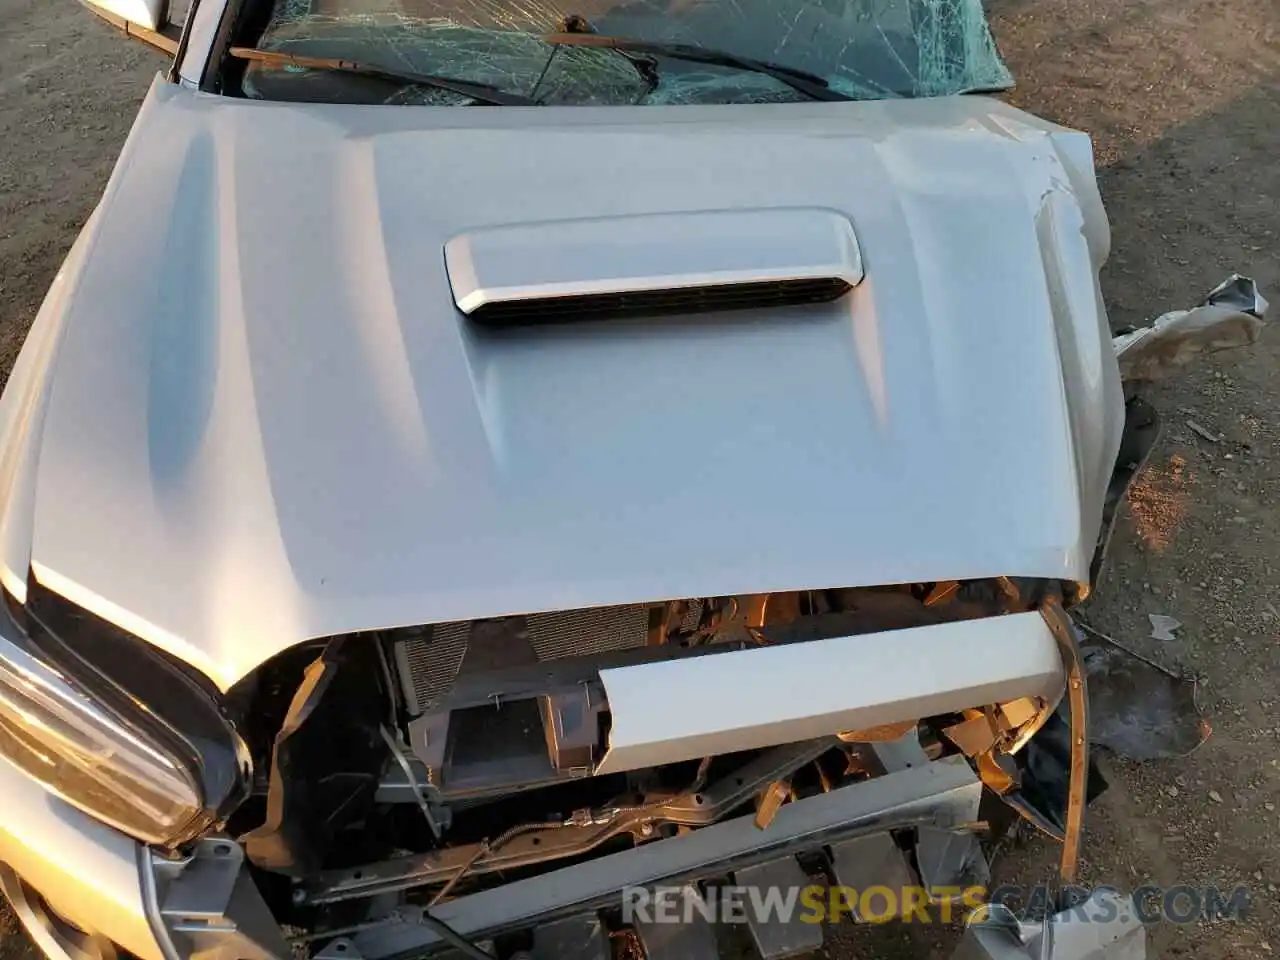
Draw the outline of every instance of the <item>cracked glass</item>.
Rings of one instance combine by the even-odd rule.
[[[657,56],[646,66],[644,57],[609,50],[548,44],[545,34],[584,30],[653,43],[693,45],[779,65],[822,77],[836,92],[857,100],[930,97],[1008,89],[1013,82],[989,32],[981,0],[431,0],[276,0],[258,47],[313,57],[335,57],[390,71],[409,71],[487,85],[545,103],[582,105],[791,102],[807,97],[768,75]],[[249,97],[337,102],[468,104],[471,98],[437,89],[292,66],[278,67],[255,63],[245,73],[244,90]]]

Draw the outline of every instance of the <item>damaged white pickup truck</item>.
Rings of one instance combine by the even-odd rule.
[[[405,960],[444,952],[499,960],[710,959],[726,929],[706,906],[720,887],[923,890],[936,899],[986,884],[988,838],[1025,819],[1063,844],[1055,888],[1074,880],[1086,803],[1104,784],[1087,757],[1091,742],[1139,756],[1186,752],[1207,735],[1188,684],[1075,627],[1069,614],[1094,585],[1117,507],[1155,439],[1158,419],[1134,388],[1204,350],[1252,342],[1266,306],[1247,279],[1231,278],[1198,307],[1112,339],[1097,278],[1110,244],[1088,140],[991,97],[1011,84],[976,0],[585,0],[197,0],[178,30],[161,0],[93,0],[95,12],[172,56],[151,89],[103,197],[47,295],[0,403],[0,886],[49,958]],[[1037,922],[989,907],[962,932],[957,957],[1080,960],[1143,956],[1142,923],[1123,909],[1087,926],[1059,901]],[[769,960],[819,948],[822,925],[747,915],[752,948]],[[662,888],[681,892],[677,922],[626,911],[627,895]]]

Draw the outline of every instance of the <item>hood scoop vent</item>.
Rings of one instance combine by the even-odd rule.
[[[470,315],[475,322],[491,326],[600,320],[614,317],[680,315],[753,308],[757,309],[828,302],[843,296],[852,287],[844,278],[833,277],[693,286],[620,293],[605,293],[489,302],[476,308]]]
[[[830,209],[784,208],[659,214],[524,224],[480,229],[453,238],[445,245],[445,261],[456,306],[475,322],[490,325],[556,323],[640,315],[666,315],[812,304],[833,301],[863,280],[862,260],[850,221]]]

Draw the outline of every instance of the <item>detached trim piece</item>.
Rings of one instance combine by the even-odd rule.
[[[457,309],[479,322],[544,321],[614,313],[665,312],[820,302],[836,299],[864,279],[863,263],[851,222],[838,212],[811,208],[689,212],[519,224],[479,229],[448,240],[443,253]]]
[[[1031,696],[1055,700],[1065,683],[1062,658],[1049,625],[1038,611],[931,626],[729,652],[706,657],[654,662],[600,671],[612,715],[609,748],[595,774],[606,774],[819,737]]]

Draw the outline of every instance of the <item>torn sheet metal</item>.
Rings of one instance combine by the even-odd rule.
[[[661,59],[658,85],[650,91],[627,58],[613,51],[548,46],[540,36],[562,31],[571,17],[599,32],[652,42],[689,44],[722,50],[823,76],[838,91],[856,99],[939,96],[1010,88],[1013,82],[993,43],[980,0],[843,0],[828,4],[803,0],[734,0],[724,3],[669,4],[663,0],[536,0],[529,2],[474,0],[278,0],[259,46],[303,55],[340,57],[388,69],[405,69],[491,85],[550,103],[653,104],[774,102],[801,100],[804,96],[766,75]],[[387,85],[303,70],[255,65],[246,75],[245,90],[251,96],[314,100],[350,100],[361,91],[379,102],[449,104],[470,102],[457,94],[414,86],[387,93]]]
[[[1202,303],[1191,309],[1166,313],[1147,325],[1121,333],[1113,338],[1113,345],[1119,362],[1122,379],[1126,381],[1151,381],[1161,379],[1173,370],[1186,365],[1199,355],[1254,343],[1260,335],[1268,305],[1252,279],[1238,275],[1233,275],[1209,293]]]
[[[1023,749],[1013,756],[993,752],[980,756],[978,765],[983,781],[1006,804],[1043,833],[1062,842],[1066,834],[1071,762],[1071,736],[1067,705],[1064,701]],[[1108,788],[1107,782],[1092,756],[1088,759],[1084,803],[1092,803]]]
[[[1052,915],[1045,923],[1020,920],[1003,904],[993,903],[973,914],[960,943],[952,956],[952,960],[1145,960],[1147,955],[1145,933],[1142,919],[1129,900],[1113,890],[1099,888],[1084,902]]]
[[[1129,759],[1141,761],[1186,756],[1207,739],[1212,730],[1196,703],[1196,681],[1173,673],[1118,644],[1109,637],[1083,624],[1074,624],[1085,672],[1088,701],[1088,744],[1103,747]],[[978,769],[984,783],[1012,809],[1045,834],[1061,840],[1066,832],[1070,762],[1070,732],[1065,704],[1061,704],[1020,752],[1012,756],[991,750],[978,756]],[[1091,757],[1087,772],[1085,801],[1090,804],[1107,788],[1107,782]]]
[[[1090,740],[1132,760],[1146,760],[1181,757],[1189,754],[1209,737],[1212,727],[1201,714],[1197,701],[1197,682],[1192,678],[1180,676],[1127,649],[1106,635],[1084,624],[1077,624],[1085,659],[1090,699]]]

